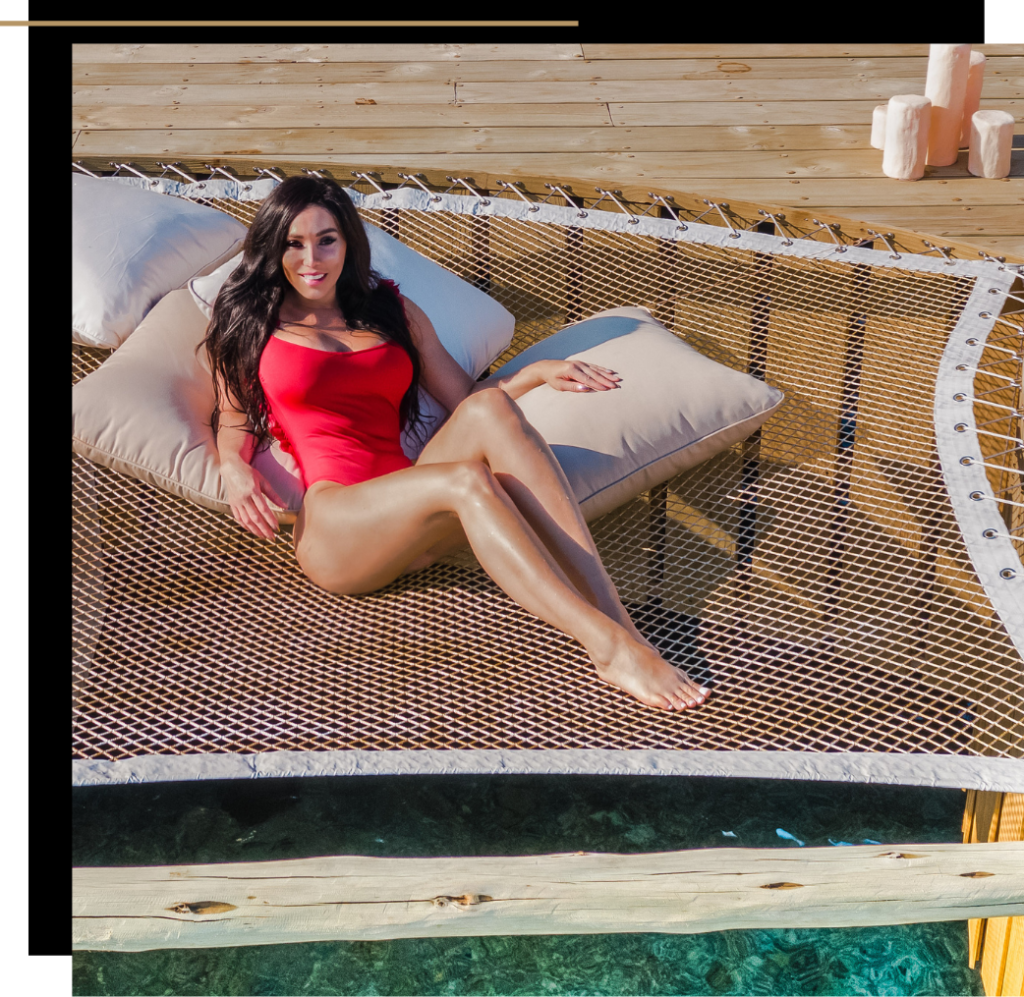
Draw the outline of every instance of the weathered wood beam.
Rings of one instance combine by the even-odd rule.
[[[1024,842],[981,844],[922,844],[785,849],[713,849],[634,855],[583,853],[509,857],[401,858],[347,856],[250,863],[167,867],[73,869],[73,948],[131,951],[168,947],[211,947],[308,941],[479,935],[639,932],[691,933],[736,928],[771,927],[828,927],[906,923],[1024,914]]]

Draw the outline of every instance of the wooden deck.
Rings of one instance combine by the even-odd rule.
[[[976,257],[978,249],[1024,262],[1024,134],[1017,134],[1010,178],[989,181],[968,174],[965,150],[953,167],[929,168],[921,182],[892,181],[881,173],[882,153],[869,147],[872,108],[897,93],[923,93],[928,45],[595,45],[585,43],[520,45],[131,45],[81,44],[73,46],[72,157],[95,169],[115,158],[145,165],[169,159],[205,173],[204,162],[244,171],[271,162],[459,175],[493,190],[497,179],[535,178],[571,183],[588,196],[597,184],[645,201],[647,192],[729,199],[787,211],[787,217],[851,218],[879,230],[911,231],[956,247],[956,255]],[[1006,109],[1024,123],[1024,45],[980,45],[988,58],[981,107]]]

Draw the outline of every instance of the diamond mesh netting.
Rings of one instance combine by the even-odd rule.
[[[605,308],[641,304],[683,340],[720,362],[763,378],[787,392],[783,407],[752,437],[590,524],[606,565],[638,624],[671,660],[714,689],[703,708],[679,714],[651,710],[598,680],[581,646],[518,608],[480,570],[471,554],[457,555],[369,596],[334,596],[309,583],[295,564],[289,532],[263,543],[225,517],[74,455],[74,758],[117,760],[141,755],[345,749],[614,748],[914,752],[1020,757],[1021,661],[974,573],[946,494],[935,447],[932,411],[936,368],[972,287],[972,278],[663,240],[651,237],[433,211],[365,210],[364,217],[491,294],[517,317],[515,339],[499,363],[566,324]],[[984,397],[1019,408],[1020,335],[1008,322],[994,331],[986,374],[1004,394]],[[1021,528],[1020,450],[989,474],[1003,497],[1008,529]],[[104,351],[74,348],[75,381],[103,362]],[[257,205],[218,200],[215,205],[249,222]],[[1016,364],[1016,388],[996,377]],[[1002,412],[978,410],[978,426]]]

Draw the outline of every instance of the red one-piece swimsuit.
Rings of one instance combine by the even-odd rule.
[[[403,347],[389,341],[363,350],[345,352],[325,351],[270,337],[261,357],[258,375],[272,413],[271,430],[284,449],[298,460],[306,488],[321,479],[351,485],[413,465],[401,448],[400,403],[412,381],[412,362]]]

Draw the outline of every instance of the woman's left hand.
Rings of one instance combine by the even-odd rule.
[[[580,361],[566,361],[551,360],[536,362],[537,371],[543,381],[557,390],[566,391],[600,391],[609,390],[619,387],[620,376],[610,369]]]

